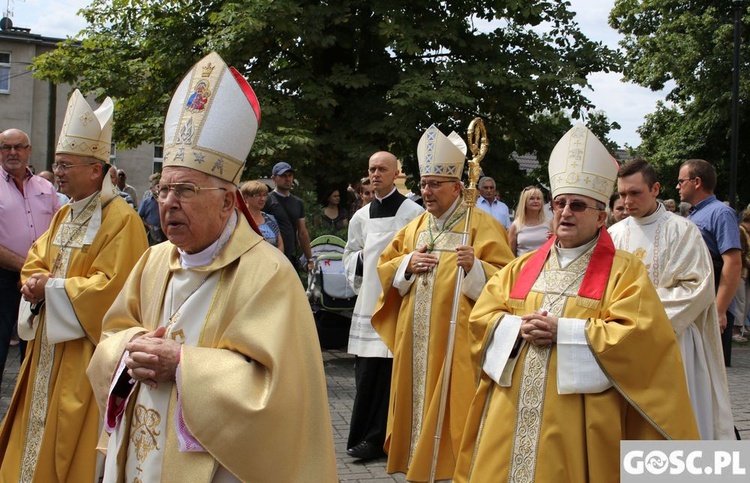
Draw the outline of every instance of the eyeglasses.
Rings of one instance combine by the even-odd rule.
[[[522,192],[526,192],[527,191],[536,189],[541,191],[541,188],[537,186],[531,185],[530,185],[523,188]]]
[[[555,211],[562,212],[567,205],[572,212],[578,213],[583,212],[587,209],[591,209],[601,211],[601,208],[589,206],[584,201],[580,200],[574,200],[568,201],[564,199],[553,200],[552,204]]]
[[[692,177],[684,179],[679,179],[677,180],[677,184],[680,186],[682,186],[682,184],[688,181],[694,180],[697,178],[695,177]]]
[[[11,151],[12,150],[19,151],[27,149],[30,145],[28,144],[22,144],[8,145],[2,144],[4,145],[0,145],[0,151],[7,152]]]
[[[56,162],[51,165],[53,170],[57,170],[65,173],[68,169],[79,167],[95,165],[100,163],[94,162],[78,164],[61,163]]]
[[[363,190],[362,195],[366,196],[370,196],[374,193],[371,191],[364,191]]]
[[[266,198],[268,197],[268,193],[258,193],[250,196],[258,198]]]
[[[425,181],[421,181],[419,185],[422,190],[426,189],[428,186],[431,190],[435,190],[437,189],[444,183],[456,182],[456,180],[450,179],[451,180],[435,181],[437,180]]]
[[[200,187],[191,183],[172,183],[168,184],[161,184],[156,187],[157,191],[158,201],[165,202],[170,192],[174,192],[177,199],[181,201],[186,201],[195,198],[200,191],[217,190],[222,190],[226,191],[226,188],[220,187]]]

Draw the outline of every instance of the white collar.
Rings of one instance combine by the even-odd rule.
[[[562,269],[567,267],[567,266],[593,246],[598,240],[599,236],[597,236],[586,244],[577,247],[569,248],[558,247],[555,243],[555,248],[557,252],[558,260]]]
[[[381,198],[376,195],[378,194],[375,194],[375,198],[381,202],[392,195],[396,190],[395,184],[391,191],[385,196]]]
[[[460,194],[453,203],[440,217],[435,217],[433,214],[433,218],[438,229],[442,229],[446,222],[454,213],[460,204],[462,200],[462,196]]]
[[[649,225],[659,220],[666,212],[666,210],[662,203],[657,202],[657,208],[652,214],[642,217],[638,218],[631,216],[632,222],[638,225]]]
[[[237,215],[235,210],[230,217],[220,235],[213,243],[203,250],[197,253],[190,254],[179,248],[178,249],[182,268],[186,269],[203,266],[210,264],[213,259],[217,257],[233,232],[237,224]]]

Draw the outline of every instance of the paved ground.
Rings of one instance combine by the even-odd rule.
[[[338,465],[340,482],[374,483],[395,482],[405,482],[402,475],[390,476],[385,473],[385,459],[362,464],[347,456],[345,452],[348,433],[348,427],[355,390],[354,386],[353,357],[341,351],[325,351],[323,356],[328,385],[328,392]],[[727,369],[734,420],[743,440],[750,440],[750,343],[746,343],[741,346],[734,345],[732,356],[732,367]]]
[[[392,476],[385,474],[385,459],[364,463],[356,462],[345,454],[349,422],[354,394],[353,357],[341,351],[330,350],[323,353],[324,362],[328,386],[328,393],[340,481],[344,482],[381,483],[406,481],[401,475]],[[734,345],[732,367],[727,369],[735,424],[739,430],[743,439],[750,439],[750,342],[740,346]],[[3,378],[2,389],[0,393],[0,414],[5,415],[12,392],[12,383],[18,374],[18,348],[11,348]]]

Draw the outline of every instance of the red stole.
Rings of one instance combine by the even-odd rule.
[[[604,226],[600,230],[599,237],[578,293],[578,297],[596,300],[601,300],[608,281],[615,253],[615,248],[612,240]],[[541,272],[551,249],[557,238],[556,236],[551,238],[529,259],[521,270],[518,278],[510,294],[510,298],[524,300]]]

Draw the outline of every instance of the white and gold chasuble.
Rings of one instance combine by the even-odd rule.
[[[21,334],[29,343],[26,357],[20,369],[17,384],[0,435],[0,481],[41,482],[61,480],[88,482],[98,480],[96,443],[100,420],[89,382],[83,374],[101,334],[101,321],[107,309],[121,289],[128,275],[147,245],[141,219],[115,192],[108,178],[101,190],[83,199],[64,206],[56,213],[48,231],[35,242],[29,251],[21,276],[23,284],[35,273],[50,273],[45,288],[45,303],[41,311]]]
[[[613,481],[619,477],[619,441],[626,439],[695,439],[698,433],[690,405],[677,341],[643,265],[630,254],[615,250],[605,230],[594,247],[582,255],[545,245],[540,251],[522,256],[489,280],[471,315],[470,328],[474,342],[472,353],[489,358],[494,335],[514,319],[544,309],[558,316],[557,343],[544,347],[524,343],[502,361],[511,367],[498,382],[484,364],[478,389],[471,405],[454,474],[454,482],[512,481],[517,482],[550,481],[588,482]],[[580,367],[594,365],[608,384],[590,389],[586,384],[588,377],[568,377]],[[583,331],[583,339],[570,336],[570,329]],[[581,353],[589,357],[586,363],[576,362]],[[592,298],[601,289],[600,299]],[[598,248],[604,256],[596,257]],[[516,340],[517,328],[511,337]]]
[[[166,438],[167,417],[175,417],[176,408],[169,408],[170,396],[174,383],[160,383],[156,390],[143,384],[138,393],[130,428],[121,428],[130,432],[126,470],[126,482],[134,482],[161,481],[161,470]],[[197,346],[203,327],[203,321],[208,313],[219,278],[219,272],[214,272],[206,279],[205,275],[184,270],[175,272],[167,290],[160,320],[159,327],[169,327],[166,336],[182,344]],[[112,454],[116,454],[116,449],[112,448]],[[203,286],[193,293],[199,285]]]
[[[169,405],[175,383],[160,383],[156,389],[141,383],[137,394],[129,427],[123,427],[126,420],[122,419],[111,436],[108,447],[108,454],[116,455],[123,438],[128,437],[125,482],[139,483],[162,481],[162,473],[167,437],[168,418],[176,418],[180,409],[178,396],[177,407]],[[166,327],[165,337],[170,338],[183,345],[198,346],[204,327],[206,318],[212,306],[222,270],[205,273],[192,271],[187,267],[172,273],[162,305],[158,327]],[[219,239],[200,253],[191,255],[181,252],[183,267],[206,265],[212,260],[214,254],[220,252],[236,225],[237,218],[232,216]],[[220,465],[212,480],[216,483],[240,482]],[[116,457],[107,461],[104,481],[113,481],[117,474]],[[204,451],[197,444],[193,451]],[[183,425],[176,423],[172,427],[179,428]]]
[[[320,347],[309,343],[316,338],[315,327],[305,294],[293,269],[281,252],[263,241],[244,218],[234,215],[220,238],[227,243],[212,252],[186,255],[168,241],[150,248],[142,258],[104,320],[104,334],[87,372],[110,434],[105,481],[121,483],[171,481],[210,483],[229,481],[337,482],[334,448]],[[170,335],[183,343],[174,384],[159,384],[157,391],[121,377],[124,349],[133,337],[171,324]],[[129,385],[132,391],[125,403],[114,395],[126,392]]]
[[[383,293],[373,314],[372,325],[394,355],[391,396],[385,447],[388,453],[387,473],[405,473],[408,481],[428,481],[434,446],[442,376],[457,272],[456,247],[462,243],[466,206],[458,202],[438,220],[429,213],[422,214],[397,233],[380,258],[378,272]],[[436,480],[451,479],[465,419],[476,385],[479,363],[471,359],[468,326],[469,313],[486,280],[513,258],[504,228],[488,214],[474,209],[467,239],[474,249],[475,262],[473,268],[464,278],[459,304],[454,354],[452,364],[447,410],[441,433]],[[431,247],[440,260],[435,270],[405,279],[405,268],[412,253],[421,246]]]
[[[547,377],[557,377],[548,370],[553,345],[539,346],[527,343],[527,352],[522,365],[519,391],[517,400],[518,416],[515,421],[515,427],[509,481],[521,483],[534,481],[535,468],[538,463],[538,448],[544,409],[544,389],[547,385]],[[558,249],[551,250],[545,269],[533,285],[532,291],[543,294],[542,308],[551,314],[562,317],[565,305],[571,297],[575,297],[579,290],[583,279],[583,275],[591,259],[593,242],[577,249],[571,249],[572,260],[558,260]]]
[[[55,345],[49,343],[47,336],[47,323],[41,327],[42,334],[39,338],[39,355],[36,375],[32,388],[31,406],[24,447],[20,479],[21,482],[32,481],[34,470],[36,466],[45,426],[49,400],[50,383],[55,356]],[[50,278],[66,278],[71,257],[77,251],[83,247],[87,232],[87,227],[99,205],[99,192],[85,199],[70,203],[70,217],[61,224],[52,241],[53,246],[58,247],[59,251],[53,262]]]

